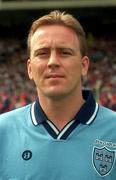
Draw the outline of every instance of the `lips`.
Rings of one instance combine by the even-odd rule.
[[[50,78],[63,78],[64,76],[63,75],[55,74],[51,74],[49,75],[48,75],[45,77],[49,79]]]

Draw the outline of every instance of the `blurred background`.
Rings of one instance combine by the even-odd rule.
[[[55,9],[59,9],[73,14],[81,23],[86,33],[89,48],[88,52],[91,62],[91,64],[88,75],[83,81],[83,88],[90,89],[92,90],[97,101],[104,106],[116,111],[116,0],[61,0],[11,0],[0,0],[0,114],[25,105],[35,100],[36,98],[36,90],[34,84],[28,79],[26,66],[27,54],[26,44],[27,36],[30,27],[33,21],[43,15]]]

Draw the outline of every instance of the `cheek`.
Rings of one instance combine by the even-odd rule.
[[[82,72],[82,67],[81,63],[77,63],[73,65],[71,69],[72,69],[72,72],[71,72],[74,77],[77,76],[81,75],[79,76],[81,76]]]
[[[43,75],[45,70],[45,65],[42,63],[37,63],[39,64],[35,63],[37,64],[34,63],[32,66],[32,73],[33,79],[37,81],[38,80],[41,78],[42,78]]]

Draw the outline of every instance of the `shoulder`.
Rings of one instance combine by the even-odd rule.
[[[104,114],[105,115],[106,114],[110,116],[116,116],[116,112],[112,110],[101,105],[99,105],[99,108],[100,112]]]
[[[111,110],[112,109],[109,109],[103,106],[99,105],[99,109],[98,114],[100,119],[107,121],[112,121],[112,119],[115,124],[116,122],[116,112]]]
[[[9,124],[16,122],[16,123],[20,120],[26,118],[26,115],[27,117],[30,111],[31,104],[28,105],[17,109],[16,109],[6,113],[1,114],[0,117],[0,127],[5,124],[11,123]]]

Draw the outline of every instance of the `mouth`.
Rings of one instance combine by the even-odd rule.
[[[64,78],[64,76],[62,75],[56,74],[52,74],[45,77],[48,79],[53,78],[53,79],[60,78]]]

